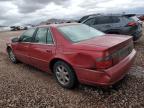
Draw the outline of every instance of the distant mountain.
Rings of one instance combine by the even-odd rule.
[[[42,25],[55,24],[66,23],[71,22],[75,22],[75,20],[71,20],[59,19],[51,18],[53,19],[48,19],[47,21],[43,21],[39,24]]]
[[[8,26],[4,26],[0,25],[0,27],[6,27]]]

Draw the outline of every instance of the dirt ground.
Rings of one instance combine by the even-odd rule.
[[[117,83],[114,87],[109,89],[105,91],[102,89],[98,87],[94,87],[83,85],[81,85],[73,90],[70,90],[64,89],[58,85],[54,79],[54,77],[48,74],[23,63],[16,64],[12,64],[9,60],[5,52],[5,48],[6,46],[5,44],[8,39],[9,38],[13,36],[19,35],[22,31],[17,31],[15,32],[0,32],[0,108],[81,108],[118,108],[140,108],[144,107],[144,36],[137,42],[135,42],[135,47],[137,51],[137,55],[134,64],[127,75],[121,82]]]

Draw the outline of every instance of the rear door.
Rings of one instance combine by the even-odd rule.
[[[93,27],[98,29],[99,30],[103,31],[104,32],[105,32],[112,29],[112,21],[113,23],[111,16],[98,16],[98,18],[97,16],[94,24]]]
[[[111,28],[107,29],[106,33],[109,33],[112,34],[110,33],[115,34],[119,34],[120,33],[120,29],[122,26],[120,22],[120,17],[118,16],[110,16],[110,20],[109,23],[110,27]]]
[[[19,41],[16,47],[15,52],[17,58],[21,61],[25,63],[30,64],[29,54],[29,50],[30,42],[32,41],[33,37],[34,34],[36,29],[35,28],[31,28],[33,29],[30,29],[26,31],[20,36]]]
[[[35,37],[33,41],[30,45],[30,49],[29,54],[30,52],[30,58],[33,65],[33,66],[37,67],[42,70],[44,71],[48,71],[48,67],[49,67],[48,65],[51,58],[53,58],[54,54],[55,56],[55,51],[56,47],[54,43],[54,38],[53,40],[52,34],[50,30],[50,28],[38,28],[37,33],[36,31]]]

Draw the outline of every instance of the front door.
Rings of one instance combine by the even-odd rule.
[[[32,41],[33,35],[35,31],[34,27],[33,29],[30,29],[25,32],[20,36],[19,41],[16,47],[15,52],[17,59],[18,59],[23,62],[29,64],[30,63],[29,56],[29,50],[30,42]]]
[[[38,28],[38,29],[33,42],[30,45],[29,54],[30,52],[30,58],[32,59],[30,59],[32,63],[35,67],[39,68],[44,71],[48,71],[48,67],[49,67],[48,65],[51,58],[53,58],[53,57],[55,54],[55,47],[56,49],[54,42],[49,28]]]

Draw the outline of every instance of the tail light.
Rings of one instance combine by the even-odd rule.
[[[113,65],[113,61],[111,56],[108,56],[104,58],[97,58],[96,61],[96,68],[101,69],[105,69],[111,67]]]
[[[138,25],[134,22],[130,22],[126,25],[129,26],[135,26]]]
[[[116,64],[121,60],[127,56],[132,52],[133,48],[133,44],[131,42],[130,44],[122,48],[111,54],[107,53],[109,52],[105,53],[106,55],[105,56],[107,57],[97,58],[96,61],[96,68],[99,69],[106,69],[111,67]]]

